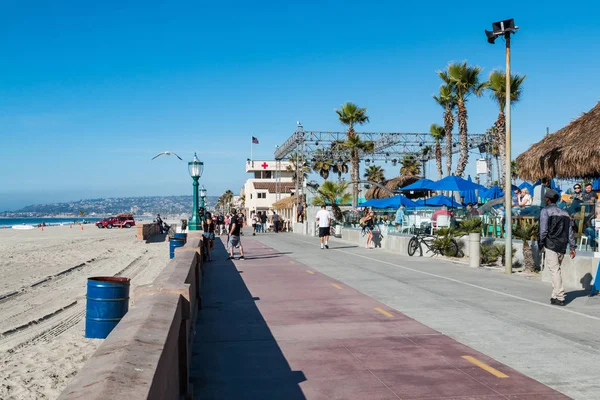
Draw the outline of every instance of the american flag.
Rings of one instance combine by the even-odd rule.
[[[259,144],[259,141],[256,137],[252,136],[252,143],[255,144]]]

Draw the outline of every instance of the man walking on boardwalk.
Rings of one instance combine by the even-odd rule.
[[[556,204],[559,198],[558,194],[555,190],[547,189],[544,195],[545,206],[540,213],[539,242],[540,249],[545,248],[546,258],[546,265],[551,272],[553,289],[551,300],[551,304],[561,306],[566,304],[561,272],[561,265],[568,246],[570,247],[570,257],[575,258],[576,241],[574,235],[571,221],[567,211],[558,208]]]
[[[235,210],[232,210],[232,215],[230,219],[229,229],[228,234],[229,234],[227,246],[229,251],[229,259],[231,260],[235,259],[234,256],[234,248],[239,246],[240,252],[240,260],[244,260],[244,253],[240,238],[240,234],[242,226],[242,221],[237,215]]]
[[[326,206],[327,205],[323,204],[320,211],[316,215],[316,220],[319,225],[319,231],[320,245],[321,249],[329,249],[328,242],[330,232],[331,214],[326,210]]]

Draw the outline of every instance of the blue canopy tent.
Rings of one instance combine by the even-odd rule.
[[[443,195],[439,195],[434,197],[426,199],[420,199],[415,202],[418,206],[423,207],[440,207],[444,205],[448,207],[463,207],[463,205],[459,203],[453,198]]]
[[[471,189],[471,190],[460,191],[460,195],[463,199],[463,203],[466,204],[477,204],[478,202],[477,194],[476,194],[475,190]],[[469,174],[467,181],[472,183],[471,177]]]
[[[428,190],[425,186],[431,183],[433,183],[433,181],[425,178],[419,179],[421,180],[416,181],[411,184],[401,188],[400,190],[402,191],[421,190]]]
[[[593,190],[598,191],[600,191],[600,178],[596,179],[592,184],[593,186]]]
[[[440,180],[423,186],[424,190],[425,189],[441,191],[455,191],[478,190],[485,190],[485,187],[476,183],[464,179],[457,176],[448,176]]]
[[[491,200],[503,197],[504,196],[504,192],[502,190],[499,186],[495,185],[496,186],[493,186],[489,189],[480,193],[480,197],[483,199]]]
[[[413,208],[417,207],[416,203],[406,197],[401,195],[397,195],[389,198],[377,199],[372,199],[366,202],[359,204],[359,207],[385,208],[392,208],[396,209],[403,205],[406,207]]]

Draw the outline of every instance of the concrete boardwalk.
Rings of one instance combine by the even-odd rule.
[[[224,249],[219,241],[213,259],[220,260],[206,263],[203,284],[203,308],[198,319],[191,375],[195,398],[202,399],[518,399],[563,399],[567,397],[487,356],[448,337],[295,259],[292,251],[278,251],[268,245],[269,239],[295,242],[295,236],[289,235],[264,236],[256,240],[247,236],[243,238],[246,261],[226,261]],[[309,251],[329,264],[337,252],[312,245]],[[344,256],[338,252],[339,267],[343,268]]]

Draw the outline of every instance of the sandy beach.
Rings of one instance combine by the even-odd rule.
[[[99,229],[92,225],[85,225],[83,231],[78,225],[71,228],[67,225],[30,230],[0,229],[0,312],[0,399],[55,399],[101,343],[101,339],[84,339],[85,323],[85,301],[87,278],[94,276],[125,276],[131,278],[131,297],[136,286],[151,283],[169,260],[169,246],[167,241],[152,242],[136,241],[136,229]]]

